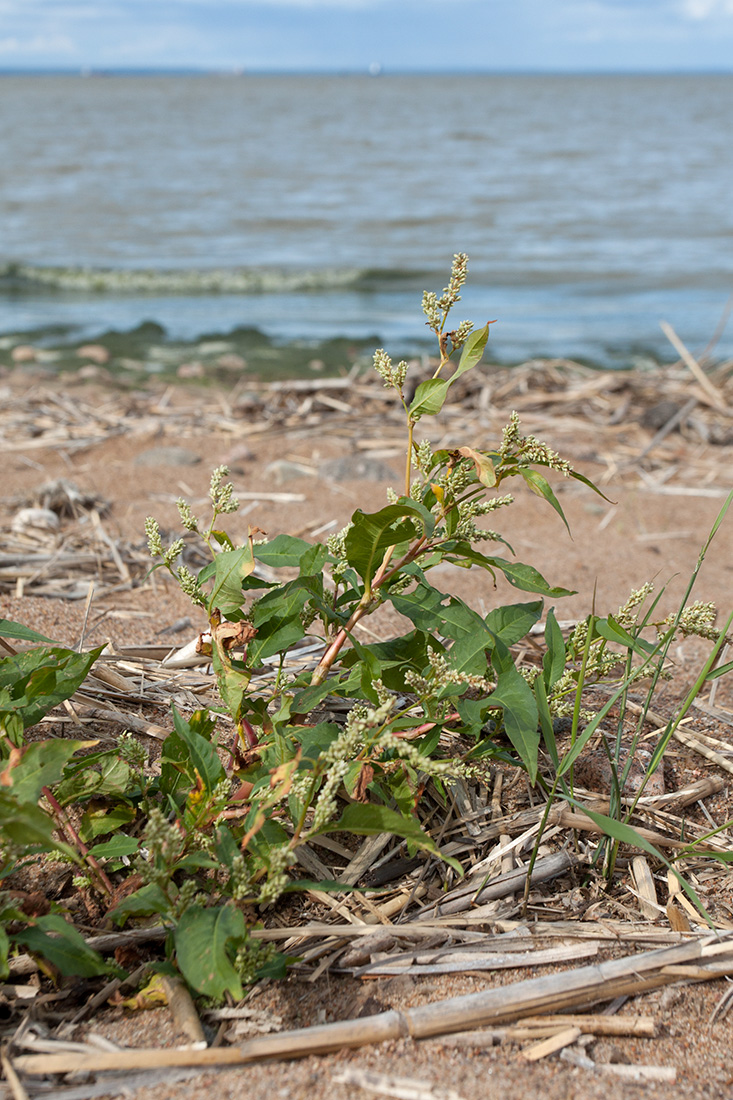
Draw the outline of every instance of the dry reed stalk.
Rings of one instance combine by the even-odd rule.
[[[430,1005],[251,1039],[238,1048],[227,1050],[141,1050],[100,1053],[21,1056],[14,1061],[18,1071],[34,1075],[171,1066],[205,1066],[243,1064],[264,1059],[301,1057],[403,1038],[427,1038],[472,1028],[489,1027],[545,1012],[552,1013],[646,991],[680,980],[704,981],[733,972],[733,936],[713,937],[519,982],[510,985],[440,1001]]]

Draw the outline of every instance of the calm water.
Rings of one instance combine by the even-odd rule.
[[[459,310],[477,320],[499,318],[492,332],[494,355],[510,362],[537,354],[583,356],[597,362],[625,364],[644,354],[673,359],[657,323],[666,318],[693,349],[709,341],[733,289],[733,76],[376,77],[2,77],[0,86],[0,334],[67,324],[86,337],[112,327],[129,329],[146,319],[158,321],[176,338],[224,332],[248,324],[282,340],[372,336],[396,350],[425,340],[419,299],[423,288],[441,289],[454,251],[470,253],[470,282]],[[733,323],[718,344],[719,355],[733,355]]]

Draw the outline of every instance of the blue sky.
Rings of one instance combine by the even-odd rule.
[[[366,71],[371,63],[380,63],[384,71],[441,70],[731,70],[733,66],[733,0],[0,0],[0,69],[242,68],[248,71]]]

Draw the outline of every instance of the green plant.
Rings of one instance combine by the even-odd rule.
[[[566,645],[556,624],[548,617],[543,672],[534,682],[543,739],[553,767],[554,778],[530,864],[530,871],[537,854],[545,824],[558,793],[589,816],[606,833],[595,855],[608,882],[613,876],[620,843],[629,843],[649,853],[675,873],[681,885],[705,919],[709,919],[699,899],[678,869],[687,856],[704,852],[705,841],[729,826],[729,822],[682,849],[672,862],[642,837],[629,823],[651,777],[662,765],[663,757],[677,729],[706,685],[733,670],[733,661],[720,665],[719,657],[733,622],[732,610],[721,629],[715,627],[717,611],[713,603],[689,600],[710,546],[733,502],[733,492],[729,493],[702,547],[677,610],[661,619],[654,618],[663,590],[652,599],[654,585],[646,584],[634,592],[616,615],[602,618],[592,614],[578,625]],[[667,678],[669,653],[674,642],[693,635],[711,641],[711,650],[697,677],[659,735],[644,772],[631,797],[626,797],[626,784],[658,686]],[[616,730],[613,739],[602,737],[600,743],[608,758],[612,780],[608,814],[599,814],[576,802],[572,768],[582,752],[613,711]],[[560,758],[547,699],[552,690],[572,697],[572,722],[569,748]],[[590,713],[583,711],[582,702],[588,684],[604,687],[607,699]],[[630,704],[631,690],[646,685],[642,705]],[[725,858],[721,853],[707,852],[715,859]],[[580,730],[580,718],[588,719],[584,729]]]
[[[78,848],[59,841],[54,834],[62,822],[38,804],[42,797],[54,812],[62,810],[49,789],[60,781],[68,764],[77,753],[97,743],[71,740],[51,740],[25,745],[24,734],[56,705],[73,696],[102,650],[80,654],[58,646],[21,624],[0,619],[0,640],[8,655],[0,660],[0,796],[0,883],[22,865],[36,862],[49,853],[82,864],[84,860]],[[110,968],[98,954],[88,947],[77,930],[59,913],[49,913],[29,918],[12,896],[0,890],[0,978],[8,978],[8,952],[22,946],[61,974],[90,975],[108,973]],[[20,654],[6,642],[7,638],[40,644]],[[93,874],[99,869],[93,858],[89,866]]]
[[[502,490],[510,478],[518,478],[566,519],[544,471],[551,470],[595,488],[546,445],[521,433],[518,417],[513,414],[495,450],[479,450],[469,441],[452,449],[433,449],[428,439],[417,439],[418,424],[440,412],[455,381],[479,365],[489,336],[489,323],[475,332],[467,321],[447,331],[447,319],[466,277],[466,256],[458,255],[443,295],[425,294],[423,308],[441,354],[433,376],[419,382],[410,401],[407,396],[407,363],[394,364],[382,349],[375,354],[373,365],[404,411],[406,443],[404,484],[378,512],[355,511],[347,528],[320,545],[284,534],[266,542],[251,528],[245,545],[236,547],[219,520],[238,508],[223,466],[213,473],[210,490],[212,517],[205,525],[182,499],[177,505],[184,530],[200,535],[213,560],[194,576],[180,560],[184,538],[165,546],[156,520],[146,521],[149,548],[158,568],[166,568],[207,615],[211,631],[200,639],[200,650],[211,656],[222,701],[237,730],[234,771],[241,783],[240,820],[226,807],[226,774],[212,746],[208,718],[194,716],[185,736],[183,718],[175,715],[176,735],[187,747],[165,745],[160,789],[182,826],[182,838],[198,829],[197,844],[210,852],[208,871],[228,879],[223,892],[240,901],[267,903],[294,886],[287,874],[298,846],[327,831],[390,832],[432,852],[436,846],[419,825],[418,800],[425,781],[463,772],[482,756],[498,756],[525,769],[533,783],[537,780],[539,733],[537,700],[524,671],[516,667],[511,649],[543,615],[543,599],[498,606],[482,617],[458,597],[445,593],[429,582],[430,571],[443,562],[503,575],[514,589],[539,597],[561,598],[568,591],[550,585],[534,567],[486,550],[507,542],[502,535],[481,525],[481,518],[504,512],[514,498]],[[161,868],[161,876],[116,909],[119,919],[144,902],[175,921],[181,919],[176,873],[191,866],[185,839],[179,840],[176,858]],[[353,632],[357,624],[387,601],[413,625],[404,635],[364,645]],[[315,669],[300,670],[294,659],[304,638],[319,638],[324,648]],[[469,748],[462,759],[442,757],[439,740],[444,726],[461,735]],[[334,698],[349,701],[345,724],[310,717]],[[177,785],[203,736],[207,757]],[[283,581],[263,581],[258,574],[258,562],[285,574]],[[184,914],[212,899],[186,895]],[[273,673],[253,681],[252,673],[268,665]],[[211,922],[210,909],[203,908],[198,920]]]

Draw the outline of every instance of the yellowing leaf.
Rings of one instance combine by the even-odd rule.
[[[481,483],[490,488],[496,486],[496,474],[493,463],[490,457],[469,447],[464,446],[458,449],[458,453],[464,457],[471,459],[474,462],[476,474]]]

